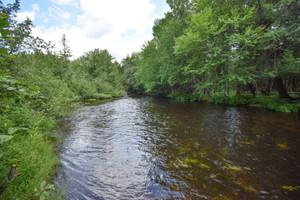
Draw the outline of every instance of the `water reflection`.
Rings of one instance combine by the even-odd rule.
[[[129,98],[85,107],[79,112],[70,117],[70,123],[65,123],[65,131],[69,133],[64,141],[60,155],[62,167],[56,180],[61,187],[65,186],[65,199],[71,199],[298,199],[300,182],[299,171],[300,167],[298,155],[300,151],[299,142],[300,119],[298,115],[286,115],[254,109],[212,106],[207,104],[187,103],[151,98]]]

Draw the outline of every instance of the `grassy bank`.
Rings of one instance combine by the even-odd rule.
[[[267,96],[258,95],[255,97],[249,94],[237,95],[233,93],[226,96],[224,94],[218,93],[213,94],[210,99],[207,95],[191,94],[173,93],[167,96],[170,98],[182,101],[199,101],[208,102],[213,104],[231,106],[255,106],[264,108],[268,110],[280,112],[293,113],[300,113],[300,98],[296,94],[292,95],[293,99],[282,99],[277,96],[279,95],[274,94]]]
[[[34,54],[24,54],[16,55],[11,63],[9,70],[0,70],[0,192],[0,200],[17,199],[24,200],[47,199],[55,199],[55,196],[50,196],[53,192],[55,188],[51,181],[51,177],[56,171],[59,162],[55,148],[56,138],[54,131],[57,125],[57,119],[63,116],[67,113],[65,106],[71,104],[71,102],[89,99],[104,99],[121,96],[123,92],[120,82],[120,76],[117,66],[110,61],[107,67],[110,71],[100,77],[95,75],[93,70],[89,71],[87,65],[88,59],[83,65],[79,60],[71,61],[63,59],[59,56],[51,53],[45,54],[38,52]],[[9,176],[11,169],[16,169],[10,178]]]
[[[0,171],[1,188],[3,192],[0,196],[0,200],[17,199],[55,199],[56,197],[50,195],[55,189],[53,184],[51,183],[53,174],[57,172],[57,167],[60,163],[57,157],[57,153],[55,147],[55,143],[57,142],[57,138],[53,131],[57,125],[55,115],[52,115],[44,111],[38,111],[35,104],[36,102],[24,104],[17,104],[10,102],[6,102],[4,107],[2,107],[1,120],[1,131],[6,133],[5,136],[11,136],[11,139],[6,141],[2,140],[1,142],[0,155]],[[9,180],[8,176],[13,165],[17,165],[13,180]],[[66,112],[62,111],[61,110],[60,116]]]
[[[2,109],[1,122],[1,130],[7,133],[6,135],[13,137],[8,141],[2,142],[0,150],[1,154],[1,162],[0,166],[1,172],[0,179],[3,192],[0,196],[0,199],[39,199],[43,197],[49,197],[52,185],[47,185],[43,188],[40,187],[44,181],[50,184],[52,174],[56,172],[56,167],[59,163],[54,147],[54,139],[51,131],[55,126],[55,118],[46,116],[45,113],[36,111],[30,104],[24,105],[20,104],[17,106],[11,103],[6,103],[6,108]],[[17,165],[13,180],[8,180],[7,174],[9,174],[12,165]]]

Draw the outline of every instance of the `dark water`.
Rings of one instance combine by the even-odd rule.
[[[55,181],[65,192],[65,199],[236,199],[300,199],[300,115],[276,113],[257,109],[215,106],[206,104],[181,102],[143,97],[145,98],[127,98],[99,104],[85,106],[67,119],[62,130],[68,134],[63,142],[60,157],[62,166]]]

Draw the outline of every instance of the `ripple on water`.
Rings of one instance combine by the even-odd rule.
[[[56,180],[58,185],[65,190],[65,199],[227,199],[297,199],[300,195],[300,157],[299,115],[286,115],[255,109],[213,106],[212,105],[147,98],[127,98],[91,106],[87,106],[70,116],[62,129],[67,132],[60,154],[61,166]]]

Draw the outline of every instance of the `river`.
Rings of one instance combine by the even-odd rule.
[[[255,108],[227,107],[198,103],[181,102],[147,97],[130,97],[117,100],[86,105],[64,119],[64,123],[60,131],[65,134],[59,153],[60,160],[62,164],[57,175],[54,180],[56,185],[64,191],[64,198],[72,200],[95,199],[262,199],[300,199],[300,115],[277,113]]]

